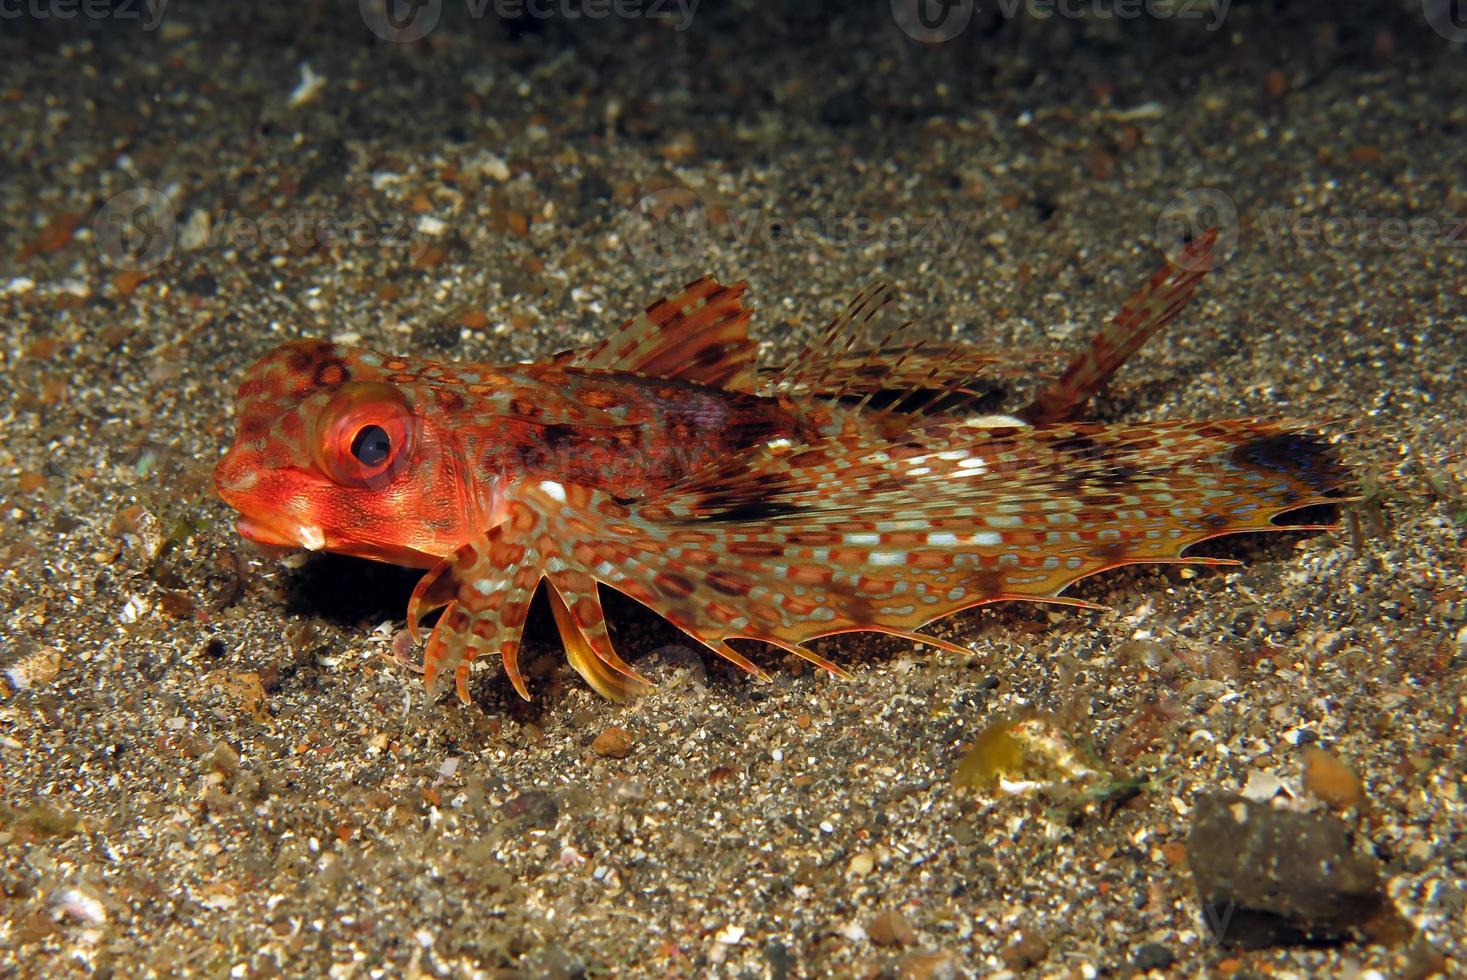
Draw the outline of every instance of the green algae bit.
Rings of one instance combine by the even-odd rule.
[[[1093,782],[1109,780],[1109,775],[1097,760],[1077,745],[1058,718],[1047,712],[1028,710],[993,721],[979,733],[972,747],[959,762],[954,778],[956,786],[988,792],[1022,793],[1057,787],[1074,789]]]
[[[47,803],[36,803],[22,808],[0,806],[0,832],[14,834],[26,839],[69,837],[83,830],[80,814],[58,808]]]

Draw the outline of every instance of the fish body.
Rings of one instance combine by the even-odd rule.
[[[1222,561],[1182,557],[1189,545],[1225,534],[1276,528],[1279,514],[1333,500],[1349,477],[1321,439],[1297,424],[1255,418],[1104,425],[1078,420],[1086,403],[1134,350],[1178,313],[1209,266],[1214,236],[1207,234],[1150,279],[1080,353],[1013,415],[992,414],[994,390],[1036,371],[1035,357],[889,339],[871,351],[852,350],[857,336],[890,296],[880,288],[860,294],[790,366],[776,372],[758,369],[740,284],[727,288],[705,277],[633,318],[601,345],[524,366],[434,362],[307,340],[285,343],[250,368],[237,396],[238,436],[215,470],[218,493],[238,512],[240,534],[263,544],[331,551],[428,569],[408,607],[409,628],[440,607],[424,656],[428,688],[450,675],[465,702],[470,663],[496,653],[517,692],[529,696],[516,656],[531,597],[544,584],[571,663],[598,692],[622,699],[647,683],[615,653],[605,623],[599,591],[606,586],[639,600],[721,656],[758,673],[730,639],[760,640],[843,675],[843,670],[806,646],[813,639],[845,632],[881,631],[960,651],[918,629],[962,609],[1011,598],[1082,604],[1060,596],[1073,581],[1134,562]]]
[[[312,548],[426,568],[500,521],[515,484],[554,481],[585,486],[618,498],[646,497],[697,471],[769,439],[796,435],[802,418],[775,399],[615,371],[589,371],[554,364],[522,365],[453,364],[389,356],[316,339],[283,344],[254,364],[239,392],[240,438],[216,469],[216,483],[223,497],[243,512],[239,527],[245,537],[269,544]],[[380,429],[393,459],[363,465],[358,435]]]

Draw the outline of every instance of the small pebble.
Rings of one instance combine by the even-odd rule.
[[[1033,932],[1025,932],[1001,954],[1005,965],[1011,970],[1018,972],[1027,970],[1043,961],[1049,955],[1049,945],[1043,937]]]
[[[117,293],[122,296],[130,296],[147,278],[149,273],[139,270],[124,270],[116,274],[113,278],[113,285]]]
[[[62,659],[60,651],[53,648],[44,647],[25,654],[14,664],[5,670],[3,675],[13,690],[18,691],[47,686],[59,675]]]
[[[1362,786],[1358,775],[1346,764],[1330,752],[1312,745],[1304,750],[1303,786],[1309,793],[1337,811],[1359,806],[1364,799]]]
[[[895,909],[887,909],[874,916],[866,925],[866,932],[872,942],[881,946],[913,946],[917,941],[915,930],[901,913]]]
[[[202,768],[208,771],[214,771],[226,777],[233,776],[238,770],[240,759],[238,752],[225,741],[220,740],[214,746],[200,761]]]
[[[606,729],[599,734],[593,742],[591,748],[597,755],[608,758],[622,759],[629,755],[633,746],[632,736],[624,729],[614,726]]]

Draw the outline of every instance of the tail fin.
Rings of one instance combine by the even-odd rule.
[[[1160,270],[1124,304],[1119,312],[1091,341],[1088,347],[1075,356],[1059,379],[1040,390],[1031,404],[1019,413],[1020,417],[1034,424],[1071,420],[1079,416],[1089,401],[1130,356],[1180,312],[1191,297],[1202,277],[1214,267],[1213,249],[1218,239],[1218,230],[1210,229],[1187,245],[1181,255]]]

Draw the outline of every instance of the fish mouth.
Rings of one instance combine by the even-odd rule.
[[[299,524],[283,527],[245,516],[236,519],[236,529],[241,536],[252,542],[272,548],[296,549],[303,548],[313,551],[321,551],[325,546],[325,536],[321,529],[313,525]]]

